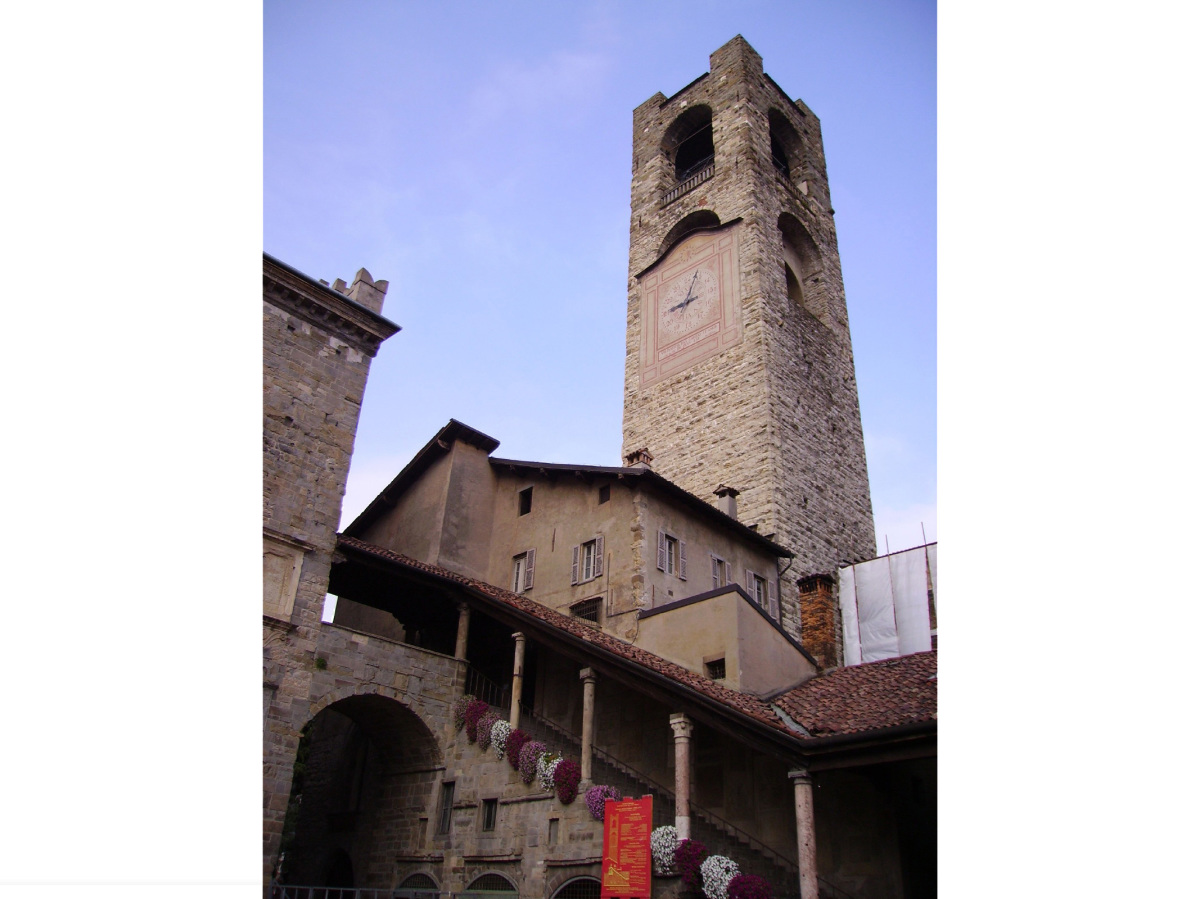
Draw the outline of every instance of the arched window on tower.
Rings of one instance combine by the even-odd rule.
[[[802,160],[802,144],[798,134],[782,112],[774,108],[769,110],[768,117],[771,156],[773,165],[783,178],[791,182],[793,173],[800,171]]]
[[[715,156],[711,108],[705,105],[697,105],[680,114],[666,131],[661,148],[672,164],[677,189],[668,193],[667,201],[711,177]]]
[[[814,241],[807,231],[793,215],[785,212],[780,215],[777,225],[781,233],[783,252],[782,264],[788,298],[800,308],[809,313],[827,327],[831,326],[830,312],[821,255]]]

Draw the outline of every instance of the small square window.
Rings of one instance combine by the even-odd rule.
[[[572,606],[570,610],[572,615],[582,620],[599,623],[601,597],[596,597],[591,599],[585,600]]]
[[[610,485],[604,485],[599,488],[599,504],[606,504],[610,499]]]
[[[496,827],[498,800],[494,798],[483,800],[481,810],[481,829],[484,831],[494,831]]]
[[[724,679],[726,676],[725,658],[721,658],[712,661],[706,662],[706,672],[709,678],[716,680]]]
[[[532,503],[532,487],[521,490],[518,494],[518,512],[521,516],[531,513]]]

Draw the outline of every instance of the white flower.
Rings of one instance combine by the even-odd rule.
[[[491,743],[497,758],[503,760],[505,757],[506,746],[508,738],[511,732],[511,728],[509,722],[505,720],[497,720],[492,728],[491,737]]]
[[[667,825],[656,828],[652,832],[650,838],[653,867],[653,873],[659,876],[670,875],[674,873],[674,852],[680,841],[675,826]]]
[[[559,755],[547,752],[542,754],[539,758],[537,770],[537,775],[540,784],[545,791],[553,791],[555,786],[553,778],[555,770],[563,758]]]
[[[739,873],[739,867],[732,859],[719,855],[711,855],[701,864],[700,869],[703,891],[707,899],[726,899],[730,881]]]

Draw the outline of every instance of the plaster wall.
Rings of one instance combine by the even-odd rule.
[[[778,583],[776,557],[765,550],[757,549],[731,531],[711,524],[690,511],[674,504],[647,490],[640,490],[635,500],[637,516],[635,526],[641,542],[645,568],[645,583],[641,607],[650,609],[714,589],[712,573],[712,556],[716,555],[730,564],[732,581],[746,588],[746,569]],[[685,543],[687,555],[686,578],[659,570],[657,566],[657,533],[661,529]]]
[[[638,562],[638,546],[629,526],[634,516],[633,492],[618,481],[598,480],[588,483],[568,475],[556,481],[545,477],[530,478],[495,465],[497,480],[494,506],[495,512],[487,581],[507,589],[513,588],[514,557],[531,549],[535,550],[534,582],[529,591],[519,591],[538,602],[568,615],[574,603],[600,596],[602,626],[628,640],[636,634],[637,597],[633,588]],[[579,584],[571,584],[573,546],[604,536],[604,563],[601,576]],[[518,493],[529,487],[533,490],[530,513],[518,515]],[[609,486],[609,500],[601,504],[599,490],[601,485]]]
[[[430,564],[436,564],[440,552],[447,493],[452,470],[452,457],[448,454],[435,459],[416,481],[396,497],[395,505],[363,531],[362,539]]]

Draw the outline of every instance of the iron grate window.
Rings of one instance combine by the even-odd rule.
[[[706,663],[707,675],[714,680],[726,678],[726,670],[725,659],[722,658]]]
[[[553,899],[600,899],[601,883],[593,878],[581,877],[572,880],[563,885],[554,895]]]
[[[574,617],[599,624],[599,619],[601,598],[597,597],[580,602],[571,607],[571,612]]]
[[[496,827],[498,800],[493,798],[483,800],[482,805],[482,831],[494,831]]]
[[[516,887],[500,874],[489,873],[477,878],[469,886],[467,892],[500,892],[516,894]]]

